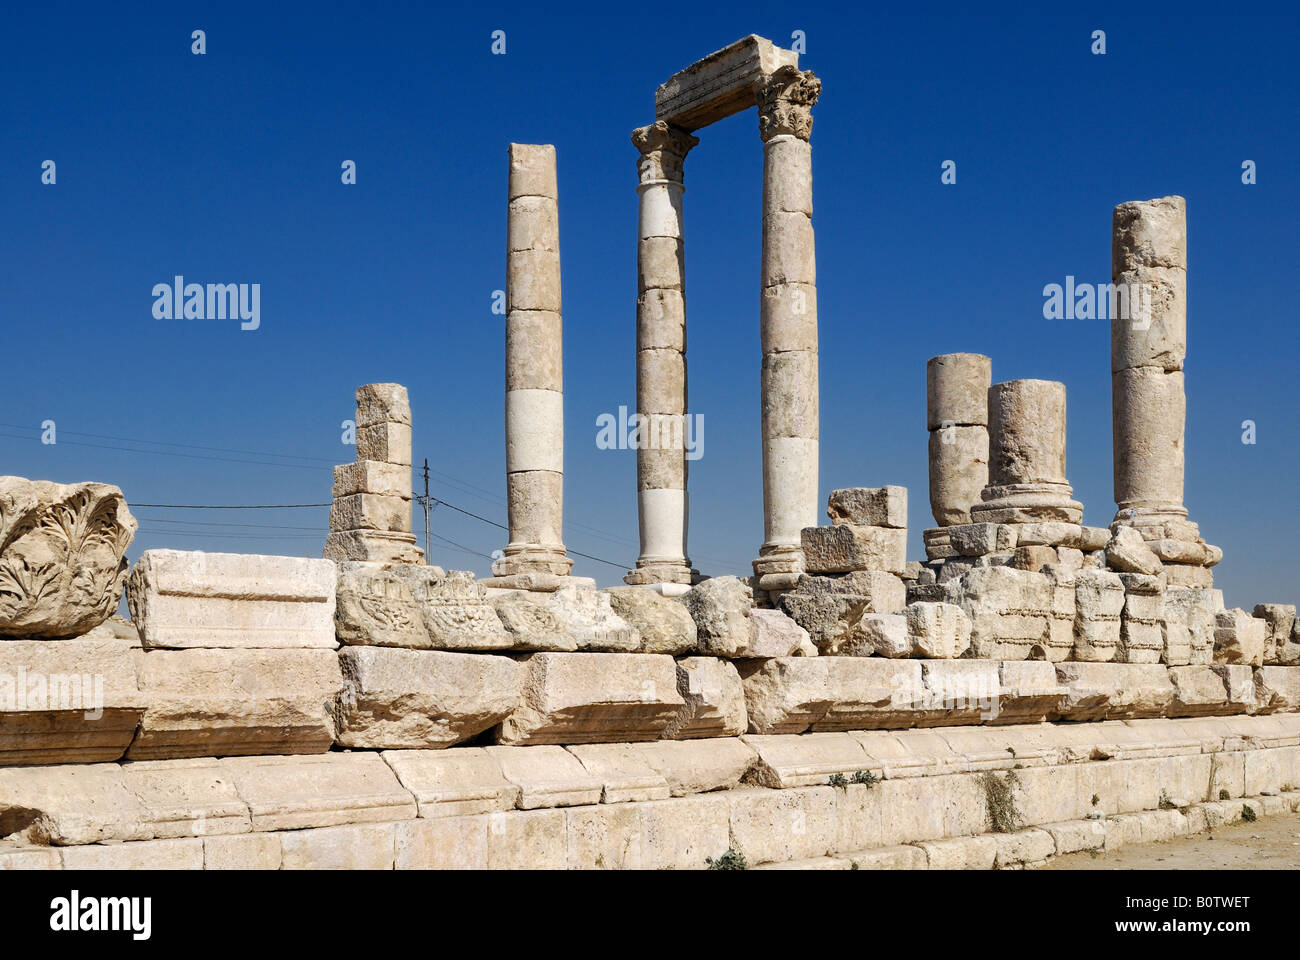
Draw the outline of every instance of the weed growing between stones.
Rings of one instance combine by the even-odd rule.
[[[1020,784],[1016,773],[1011,769],[1002,780],[991,772],[983,774],[981,779],[985,792],[988,814],[992,830],[999,833],[1012,833],[1019,829],[1022,823],[1022,817],[1016,805],[1015,788]]]
[[[748,864],[743,854],[734,847],[729,847],[727,851],[715,859],[711,857],[706,858],[707,870],[748,870]]]

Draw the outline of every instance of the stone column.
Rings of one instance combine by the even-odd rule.
[[[561,285],[555,146],[510,144],[507,283],[505,427],[509,539],[494,573],[501,575],[534,574],[567,575],[572,565],[562,541],[563,481],[563,407]]]
[[[688,517],[688,469],[684,439],[688,413],[687,394],[683,232],[682,223],[683,163],[687,152],[699,142],[696,137],[662,120],[633,131],[632,142],[639,149],[639,206],[637,333],[638,497],[641,548],[635,569],[624,578],[628,584],[652,585],[667,593],[681,592],[666,585],[689,586],[693,573],[687,553]]]
[[[988,391],[990,437],[989,454],[989,481],[981,494],[982,501],[969,509],[972,523],[1020,524],[1055,521],[1078,525],[1082,518],[1082,505],[1072,499],[1072,490],[1066,478],[1066,389],[1063,383],[1029,379],[994,384]]]
[[[1213,585],[1208,567],[1220,561],[1223,552],[1203,541],[1183,504],[1186,402],[1183,367],[1187,345],[1186,302],[1187,263],[1185,199],[1178,195],[1117,205],[1113,213],[1111,330],[1114,493],[1118,511],[1114,522],[1135,527],[1170,568],[1167,576],[1171,585],[1205,587]]]
[[[979,354],[955,353],[932,357],[927,364],[927,427],[929,431],[929,484],[931,509],[938,527],[922,531],[928,559],[943,559],[954,555],[946,526],[970,523],[970,507],[979,501],[988,480],[989,439],[988,430],[988,392],[991,382],[991,359]]]
[[[329,533],[323,556],[336,561],[363,561],[397,563],[420,563],[422,555],[412,531],[412,421],[407,389],[398,383],[378,383],[359,386],[355,395],[357,412],[355,422],[356,462],[335,466]]]
[[[814,234],[812,225],[811,110],[821,91],[821,81],[810,72],[786,65],[757,82],[755,91],[764,156],[761,286],[761,374],[765,540],[753,565],[760,590],[791,589],[804,568],[800,531],[818,524],[819,417],[817,315]]]

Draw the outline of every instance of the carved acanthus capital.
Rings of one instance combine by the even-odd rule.
[[[791,135],[806,141],[810,138],[812,123],[811,109],[817,101],[821,91],[821,81],[810,71],[800,71],[795,67],[787,65],[756,81],[755,92],[759,116],[760,136],[764,142],[778,135]]]
[[[683,129],[671,125],[665,121],[661,120],[634,130],[631,137],[633,143],[641,153],[638,163],[639,176],[642,183],[657,180],[669,180],[682,183],[684,159],[689,150],[699,144],[699,139]]]

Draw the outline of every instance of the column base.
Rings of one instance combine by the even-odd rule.
[[[538,593],[553,593],[566,587],[575,587],[579,589],[596,589],[596,582],[594,578],[544,573],[521,573],[510,575],[495,576],[475,581],[487,589],[522,590]]]
[[[649,562],[645,563],[638,562],[638,566],[626,574],[623,579],[625,584],[632,585],[650,586],[658,584],[674,584],[688,587],[699,583],[702,578],[698,570],[691,568],[689,564]]]
[[[504,548],[502,558],[493,564],[493,573],[497,576],[509,576],[527,574],[545,574],[563,577],[568,575],[574,562],[566,556],[562,544],[555,547],[529,544],[515,544],[511,543]]]
[[[923,543],[928,560],[942,560],[956,556],[957,552],[951,545],[949,531],[944,527],[923,529]]]
[[[413,534],[367,530],[348,530],[344,531],[332,531],[328,534],[322,556],[333,561],[361,561],[382,563],[419,564],[424,563],[424,555]]]
[[[800,575],[805,572],[805,560],[802,547],[797,545],[768,543],[761,546],[759,557],[752,562],[755,578],[755,589],[767,591],[782,591],[792,589],[797,582]]]
[[[1032,523],[1050,521],[1081,524],[1084,505],[1072,499],[1072,487],[1065,483],[1044,482],[985,486],[981,494],[982,502],[970,507],[971,523]]]

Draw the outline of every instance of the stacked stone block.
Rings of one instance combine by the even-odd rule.
[[[950,546],[946,529],[953,525],[970,523],[970,506],[979,501],[981,492],[988,481],[989,438],[988,433],[988,390],[991,384],[991,360],[984,355],[957,353],[932,357],[927,364],[927,426],[929,433],[929,488],[931,508],[937,527],[923,532],[927,557],[932,560],[955,556],[956,552]]]
[[[412,428],[410,407],[406,387],[393,383],[364,384],[356,392],[356,462],[335,466],[330,525],[323,556],[334,561],[365,561],[385,563],[419,563],[423,555],[412,532]]]

